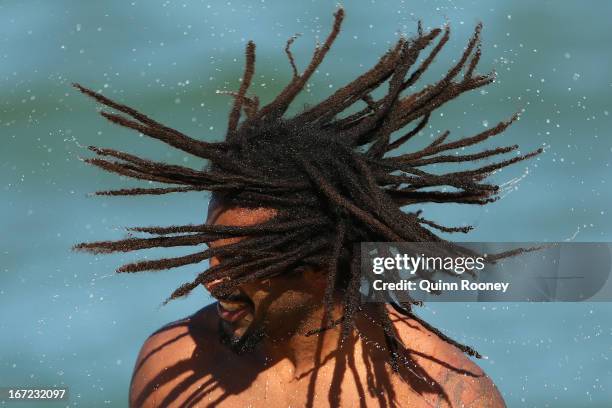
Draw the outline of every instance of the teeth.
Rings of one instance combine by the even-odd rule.
[[[246,307],[246,305],[242,303],[235,303],[219,302],[223,309],[228,310],[226,311],[233,312],[242,309]]]

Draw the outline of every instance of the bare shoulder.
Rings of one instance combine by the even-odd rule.
[[[405,317],[390,309],[390,314],[399,335],[412,357],[439,386],[447,403],[454,408],[502,408],[506,406],[500,393],[493,382],[480,367],[463,352],[456,347],[446,342],[415,320]]]
[[[180,383],[184,377],[188,375],[194,362],[204,355],[197,350],[202,349],[202,343],[206,344],[209,351],[218,344],[214,337],[213,324],[215,316],[212,306],[207,306],[194,314],[166,325],[156,331],[146,339],[141,348],[136,361],[130,386],[129,399],[130,407],[151,407],[164,406],[163,402],[170,389],[174,389],[176,383]]]

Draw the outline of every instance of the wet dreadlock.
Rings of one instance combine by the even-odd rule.
[[[327,322],[318,332],[340,324],[344,339],[353,328],[353,317],[361,309],[359,255],[352,244],[367,241],[445,242],[432,231],[467,233],[473,227],[447,227],[423,218],[420,211],[404,212],[401,207],[429,202],[483,205],[497,200],[499,187],[484,180],[497,170],[539,154],[541,149],[469,170],[435,174],[422,169],[429,164],[471,162],[515,151],[518,145],[495,148],[472,154],[448,154],[459,149],[475,145],[501,133],[517,119],[517,115],[473,136],[447,142],[449,131],[443,133],[422,149],[400,155],[388,155],[425,129],[434,110],[465,92],[490,84],[495,75],[475,73],[481,54],[479,23],[460,58],[439,81],[404,97],[403,92],[417,82],[449,40],[450,27],[424,32],[420,24],[415,38],[402,38],[369,70],[319,103],[290,118],[284,117],[285,112],[325,57],[339,33],[344,14],[339,8],[330,34],[322,45],[317,46],[307,68],[300,75],[290,49],[295,37],[290,38],[285,48],[293,73],[291,81],[272,102],[260,108],[258,97],[247,94],[255,70],[255,43],[247,43],[245,70],[239,90],[230,94],[234,97],[225,142],[211,143],[197,140],[164,125],[133,109],[77,84],[78,90],[118,113],[100,111],[109,121],[159,140],[175,148],[208,161],[209,165],[202,170],[156,162],[112,149],[89,147],[98,156],[85,161],[104,170],[128,177],[167,184],[172,187],[136,188],[96,192],[100,195],[155,195],[179,192],[212,191],[234,205],[245,207],[268,207],[277,210],[276,218],[260,225],[245,227],[202,225],[127,228],[148,237],[78,244],[75,248],[95,253],[124,252],[156,247],[197,246],[209,241],[235,236],[246,237],[237,243],[203,250],[185,256],[135,262],[120,267],[117,272],[135,272],[167,269],[200,262],[219,254],[228,260],[206,270],[174,291],[167,300],[183,297],[200,285],[224,277],[223,283],[213,286],[213,296],[225,296],[243,282],[272,277],[305,264],[316,266],[327,271],[326,307],[331,311],[332,293],[343,292],[344,311],[342,319]],[[418,302],[391,303],[397,311],[419,321],[443,339],[471,355],[480,356],[472,348],[457,343],[415,315],[412,306]],[[397,369],[399,343],[384,304],[379,309],[393,367]],[[389,87],[386,94],[377,100],[371,93],[385,84]],[[412,123],[412,129],[396,138],[395,133]],[[422,52],[431,47],[428,55],[418,60]],[[341,115],[351,107],[355,113]]]

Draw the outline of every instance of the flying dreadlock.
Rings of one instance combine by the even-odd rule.
[[[449,141],[449,131],[443,133],[422,149],[402,154],[388,154],[409,142],[427,126],[434,110],[465,92],[491,84],[495,75],[475,73],[481,54],[479,23],[460,58],[439,81],[409,95],[402,94],[417,82],[449,40],[450,27],[424,32],[420,24],[417,35],[410,39],[401,38],[372,68],[319,103],[290,118],[284,117],[285,112],[326,56],[340,31],[345,11],[338,9],[331,32],[323,44],[317,47],[307,68],[300,75],[290,49],[295,37],[290,38],[285,48],[293,73],[291,81],[271,103],[261,107],[257,97],[247,94],[255,70],[255,43],[249,42],[246,47],[246,63],[240,89],[234,93],[225,142],[211,143],[197,140],[164,125],[133,109],[77,84],[75,88],[116,112],[100,111],[101,115],[110,121],[161,141],[175,148],[208,161],[208,166],[201,170],[153,161],[113,149],[89,147],[98,157],[86,159],[88,163],[119,175],[166,184],[171,187],[135,188],[96,192],[100,195],[156,195],[179,192],[209,191],[240,207],[267,207],[277,210],[276,218],[260,225],[245,227],[209,225],[135,227],[127,229],[147,237],[79,244],[74,248],[95,253],[124,252],[156,247],[197,246],[209,241],[238,236],[246,238],[236,243],[198,251],[190,255],[131,263],[118,268],[118,272],[135,272],[168,269],[201,262],[213,256],[223,255],[225,261],[200,273],[193,281],[182,285],[172,293],[167,301],[185,296],[200,285],[224,278],[212,291],[215,297],[226,296],[242,283],[275,276],[302,265],[315,266],[327,272],[326,307],[331,311],[332,293],[343,292],[344,314],[338,321],[329,321],[320,331],[342,324],[343,339],[352,329],[354,315],[361,309],[359,255],[353,243],[382,241],[403,242],[445,242],[432,231],[467,233],[473,227],[446,227],[424,218],[420,212],[403,212],[402,207],[430,202],[484,205],[498,199],[499,186],[484,181],[497,170],[540,154],[541,149],[468,170],[436,174],[423,169],[430,164],[472,162],[515,151],[518,145],[495,148],[472,154],[453,154],[459,149],[475,145],[501,133],[517,119],[517,115],[478,134]],[[411,307],[418,302],[392,303],[398,312],[419,321],[443,339],[473,356],[480,356],[471,348],[457,343],[415,315]],[[381,323],[392,358],[392,365],[397,369],[397,351],[399,343],[384,304],[380,304]],[[385,95],[377,99],[371,93],[385,84],[388,88]],[[396,132],[413,123],[412,129],[397,137]],[[458,246],[447,243],[456,254],[463,250]],[[350,107],[354,113],[343,115]],[[431,46],[428,55],[420,57]]]

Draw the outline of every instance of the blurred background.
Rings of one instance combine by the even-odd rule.
[[[71,246],[80,241],[123,238],[125,226],[199,223],[206,217],[207,194],[120,198],[87,196],[91,191],[138,185],[85,165],[78,158],[90,156],[85,147],[92,144],[134,152],[147,157],[197,167],[204,163],[166,146],[110,124],[96,114],[97,106],[69,86],[76,81],[143,111],[166,124],[203,140],[220,140],[224,135],[231,99],[216,92],[237,89],[242,72],[244,46],[250,38],[257,43],[256,78],[251,90],[268,102],[290,79],[291,71],[283,50],[286,40],[295,33],[303,33],[292,49],[301,68],[309,61],[314,44],[328,34],[336,1],[163,1],[3,0],[0,4],[0,310],[0,386],[68,386],[70,401],[47,406],[126,406],[129,382],[136,355],[144,339],[161,325],[192,313],[212,301],[202,290],[162,308],[161,303],[177,285],[192,279],[206,264],[164,272],[120,275],[112,271],[135,256],[118,255],[99,257],[71,252]],[[444,0],[346,2],[346,23],[334,47],[293,109],[318,101],[372,65],[401,34],[414,35],[419,18],[427,28],[451,24],[452,40],[420,85],[439,77],[460,54],[477,21],[484,22],[482,72],[498,71],[496,83],[442,107],[420,137],[422,142],[449,128],[455,137],[470,135],[524,110],[520,121],[488,145],[520,143],[523,152],[544,146],[545,154],[493,175],[494,182],[508,183],[501,200],[484,208],[433,205],[424,208],[426,217],[450,225],[473,224],[478,227],[466,238],[475,241],[612,241],[612,168],[611,76],[612,34],[609,28],[610,1]],[[510,407],[609,407],[612,402],[612,303],[524,304],[453,304],[429,303],[421,314],[456,339],[471,345],[488,357],[479,363],[495,381]],[[139,255],[152,258],[170,253],[152,250]]]

